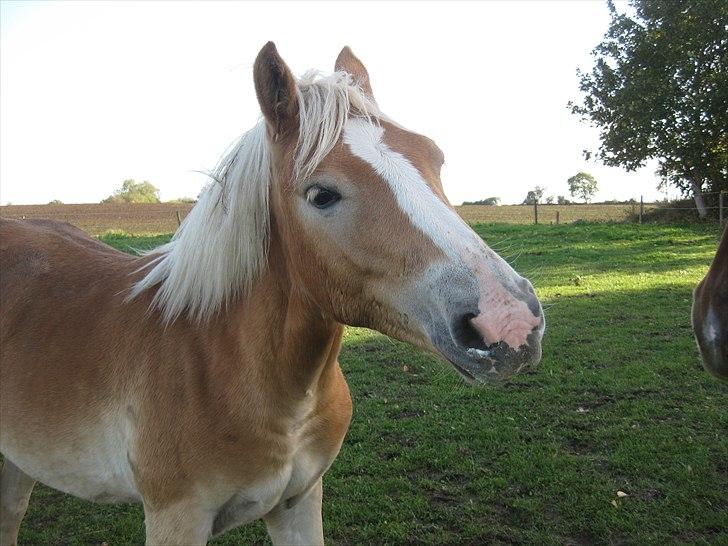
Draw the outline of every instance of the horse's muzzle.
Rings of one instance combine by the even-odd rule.
[[[488,383],[506,380],[528,366],[536,366],[540,361],[542,353],[541,343],[546,323],[541,312],[541,322],[527,335],[525,343],[513,348],[504,341],[488,344],[470,324],[468,315],[457,320],[447,332],[433,337],[432,342],[439,353],[446,358],[465,379],[474,383]]]

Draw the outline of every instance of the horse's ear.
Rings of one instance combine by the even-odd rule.
[[[255,61],[254,68],[254,80],[257,97],[262,112],[275,138],[291,133],[298,125],[298,104],[295,78],[288,67],[280,56],[273,42],[268,42],[260,51]]]
[[[338,56],[335,63],[335,71],[343,71],[351,74],[356,84],[360,86],[372,99],[373,94],[368,73],[363,63],[356,57],[347,45],[341,51]]]

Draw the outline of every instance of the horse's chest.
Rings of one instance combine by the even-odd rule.
[[[337,452],[321,452],[313,443],[303,445],[293,451],[290,459],[283,466],[271,471],[243,490],[236,493],[221,509],[215,519],[213,530],[215,535],[235,527],[262,517],[276,506],[282,503],[288,506],[292,506],[315,485],[334,460]]]
[[[331,465],[338,453],[346,433],[351,415],[351,403],[345,383],[340,378],[344,387],[337,391],[338,396],[330,397],[323,403],[318,404],[313,400],[301,408],[298,418],[288,424],[286,438],[268,439],[260,452],[276,455],[272,458],[266,458],[268,462],[259,465],[268,469],[258,473],[242,488],[237,490],[219,510],[213,525],[213,534],[218,534],[237,526],[260,518],[279,505],[290,507],[300,500],[317,482]]]

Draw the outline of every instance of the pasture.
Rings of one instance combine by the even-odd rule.
[[[546,309],[547,324],[542,365],[500,386],[468,387],[439,359],[365,329],[348,328],[340,360],[354,399],[354,419],[339,456],[324,479],[324,530],[329,544],[461,544],[728,543],[728,388],[702,371],[690,327],[691,290],[707,269],[719,237],[718,227],[702,225],[579,224],[566,226],[478,225],[475,230],[532,280]],[[141,544],[144,539],[142,507],[133,505],[99,506],[41,487],[36,487],[19,539],[24,544]],[[212,542],[218,545],[266,543],[268,539],[260,522],[234,531]],[[141,237],[113,234],[102,239],[125,251],[152,247],[167,240],[169,236]]]

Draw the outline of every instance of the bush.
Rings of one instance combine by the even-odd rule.
[[[138,182],[132,179],[127,179],[122,184],[121,188],[115,191],[113,195],[103,200],[102,203],[160,203],[159,190],[148,181]]]

